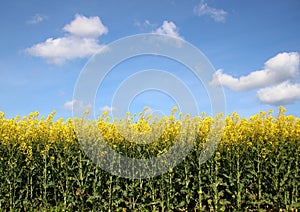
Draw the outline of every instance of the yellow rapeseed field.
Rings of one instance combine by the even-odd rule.
[[[97,120],[85,120],[77,118],[60,119],[54,119],[55,110],[46,117],[40,117],[37,111],[23,117],[19,116],[9,119],[5,117],[5,112],[0,112],[0,210],[6,210],[10,209],[27,210],[35,208],[46,211],[55,209],[60,210],[124,211],[129,210],[148,211],[169,211],[212,210],[216,211],[239,210],[275,210],[279,209],[296,210],[300,207],[300,118],[289,115],[285,115],[286,109],[280,106],[278,112],[261,112],[249,118],[243,118],[234,112],[224,118],[225,126],[216,152],[205,164],[199,164],[200,155],[212,125],[217,119],[203,114],[198,117],[192,117],[178,113],[175,107],[170,115],[157,120],[144,112],[130,116],[129,112],[125,118],[112,120],[108,113],[104,112]],[[196,135],[191,139],[194,144],[193,149],[184,161],[163,175],[148,179],[123,179],[105,172],[95,165],[83,151],[82,146],[87,146],[96,139],[89,140],[89,133],[94,136],[93,129],[99,132],[103,140],[114,149],[122,154],[135,158],[145,158],[157,156],[167,151],[174,143],[179,135],[183,133],[186,137],[190,133],[182,130],[196,130]],[[75,126],[79,124],[86,133],[83,140],[79,138]],[[188,123],[190,128],[183,128]]]

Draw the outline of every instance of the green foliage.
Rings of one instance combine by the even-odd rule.
[[[233,145],[219,147],[218,152],[208,161],[199,167],[198,161],[201,149],[194,148],[186,160],[169,172],[155,178],[134,180],[120,178],[106,173],[90,161],[81,150],[79,145],[75,145],[67,151],[57,148],[49,152],[44,158],[36,156],[27,167],[24,156],[13,149],[8,152],[6,147],[0,145],[0,153],[5,160],[0,160],[0,206],[2,210],[11,210],[18,209],[30,211],[34,208],[40,210],[54,211],[58,208],[70,211],[187,211],[195,210],[200,211],[212,210],[217,211],[240,210],[273,210],[299,208],[300,197],[299,192],[300,185],[299,148],[299,142],[293,144],[282,141],[274,151],[263,158],[255,147],[241,146],[237,147]]]

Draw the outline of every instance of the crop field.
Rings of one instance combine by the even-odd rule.
[[[118,177],[103,170],[93,162],[83,149],[100,143],[79,142],[74,127],[82,120],[74,118],[70,119],[55,118],[55,111],[45,117],[40,117],[38,112],[34,112],[25,117],[6,118],[4,113],[0,111],[0,211],[281,211],[299,211],[300,205],[300,119],[294,116],[286,115],[285,108],[281,107],[276,111],[261,112],[249,118],[244,118],[233,112],[224,118],[225,124],[220,143],[211,158],[206,163],[200,163],[200,154],[207,139],[211,126],[217,119],[203,114],[198,117],[190,117],[177,114],[175,110],[168,116],[150,122],[151,117],[143,114],[132,115],[128,114],[127,119],[119,120],[110,120],[108,113],[103,113],[97,120],[88,122],[88,128],[98,130],[101,134],[103,140],[115,151],[132,158],[142,158],[157,157],[167,151],[176,142],[184,142],[188,140],[193,142],[193,147],[183,162],[161,175],[143,179],[134,179]],[[183,123],[188,123],[197,130],[196,136],[190,139],[186,136],[180,140],[175,139],[181,132]],[[151,143],[131,142],[130,140],[145,139],[152,136],[155,140]],[[125,136],[126,132],[121,133],[122,129],[131,133]],[[161,130],[158,137],[154,136]],[[162,130],[158,128],[164,126]]]

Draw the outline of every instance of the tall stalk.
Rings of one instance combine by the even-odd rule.
[[[198,207],[200,211],[201,211],[203,207],[202,204],[202,194],[203,192],[202,187],[201,170],[201,163],[200,158],[199,156],[199,161],[198,165],[199,163],[198,167],[199,165],[198,172]]]
[[[49,153],[44,154],[46,155],[43,155],[44,164],[43,171],[43,200],[45,207],[47,203],[47,155]]]

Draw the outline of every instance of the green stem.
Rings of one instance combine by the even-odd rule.
[[[202,191],[203,193],[202,188],[202,187],[201,183],[202,185],[201,175],[201,171],[200,156],[199,158],[199,163],[198,178],[198,186],[199,184],[198,193],[199,194],[198,197],[199,210],[201,211],[203,206],[202,205]]]
[[[299,189],[298,188],[299,182],[298,178],[300,177],[299,166],[299,154],[296,153],[295,156],[295,170],[293,178],[293,182],[292,187],[293,187],[292,194],[292,202],[290,203],[294,204],[298,202],[299,193]]]
[[[109,212],[113,211],[112,210],[112,192],[113,194],[112,187],[112,179],[113,181],[112,176],[110,173],[110,177],[108,178],[110,178],[109,183]]]
[[[31,169],[30,174],[29,178],[30,176],[30,183],[29,181],[30,187],[30,200],[34,199],[33,198],[33,177],[32,179],[33,173],[33,169]]]
[[[12,152],[10,148],[9,151],[9,155],[11,156],[9,160],[9,173],[14,173],[13,174],[13,176],[9,175],[11,174],[7,175],[9,176],[7,180],[8,180],[9,186],[9,203],[10,211],[13,211],[14,209],[14,194],[15,196],[14,192],[15,188],[14,189],[15,185],[15,173],[13,165],[14,167],[14,161],[13,161],[15,157],[13,153],[13,150]],[[10,178],[12,177],[12,181]]]
[[[258,173],[258,209],[260,212],[260,208],[261,194],[261,174],[260,167],[261,169],[260,164],[261,166],[260,161],[259,159],[257,167]]]
[[[241,189],[240,180],[241,175],[240,168],[240,158],[238,153],[237,156],[237,190],[238,188],[237,195],[237,207],[240,211],[241,207],[241,191],[242,193]]]
[[[151,195],[152,203],[156,202],[155,201],[156,191],[154,184],[154,179],[152,178],[150,179],[151,191]],[[152,209],[152,211],[156,211],[156,206],[157,205],[153,204]]]
[[[93,197],[95,198],[97,195],[97,191],[96,187],[98,178],[98,168],[96,165],[95,170],[95,174],[93,182]]]
[[[188,191],[189,183],[190,185],[190,180],[188,175],[190,175],[188,173],[187,164],[185,164],[185,185],[186,191]],[[190,198],[187,192],[186,197],[186,204],[188,209],[188,206],[190,202]]]
[[[46,155],[42,156],[44,157],[44,162],[43,177],[43,199],[45,206],[47,202],[47,157]]]
[[[80,185],[80,189],[82,189],[83,185],[83,171],[81,170],[83,170],[82,166],[83,168],[82,163],[82,154],[80,150],[79,152],[79,175]]]
[[[63,194],[63,198],[64,208],[67,208],[67,198],[68,184],[68,177],[66,174],[66,186],[65,190]]]
[[[219,199],[218,190],[218,168],[217,161],[215,161],[215,166],[214,181],[213,185],[214,197],[214,210],[217,211],[218,211],[218,203]]]
[[[170,201],[172,198],[173,191],[172,182],[172,173],[169,172],[168,177],[169,175],[169,184],[168,199],[168,206],[167,204],[168,211],[172,210],[170,207]]]

